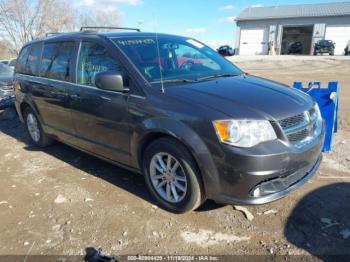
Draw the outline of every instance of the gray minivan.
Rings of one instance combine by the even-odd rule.
[[[306,182],[318,169],[322,156],[321,151],[324,138],[324,125],[317,105],[310,96],[281,84],[246,74],[212,49],[192,38],[163,34],[136,32],[101,32],[88,30],[80,32],[59,34],[28,43],[21,50],[15,70],[14,83],[17,110],[21,119],[25,124],[31,139],[37,146],[49,146],[55,139],[97,157],[144,175],[146,184],[150,192],[163,208],[179,214],[198,208],[207,198],[221,203],[250,204],[262,204],[279,199]]]

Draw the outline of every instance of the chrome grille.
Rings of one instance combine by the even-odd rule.
[[[298,145],[302,143],[311,139],[314,135],[317,128],[317,111],[313,108],[301,114],[284,119],[279,121],[279,123],[290,143],[294,145]]]
[[[304,129],[303,129],[294,133],[288,134],[287,137],[289,141],[293,143],[298,142],[305,139],[309,136],[309,132],[306,128]]]
[[[298,124],[304,120],[304,113],[297,115],[292,117],[281,120],[279,122],[282,128],[285,129]]]

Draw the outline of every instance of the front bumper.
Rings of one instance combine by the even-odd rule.
[[[335,51],[331,49],[330,49],[316,49],[316,52],[319,53],[331,53]]]
[[[314,165],[309,170],[305,172],[303,177],[298,180],[297,180],[292,184],[284,189],[280,191],[277,191],[274,193],[269,194],[265,196],[253,198],[242,199],[238,199],[234,197],[228,195],[222,194],[217,196],[215,200],[216,202],[220,203],[233,204],[254,205],[263,204],[275,201],[284,197],[290,193],[291,192],[305,184],[309,179],[315,175],[320,165],[322,159],[322,155],[321,155]],[[288,176],[293,176],[293,174],[292,174]],[[263,182],[261,183],[265,183],[267,182]]]
[[[216,166],[219,171],[218,186],[213,185],[214,194],[208,197],[219,203],[248,205],[253,204],[263,204],[277,200],[285,196],[305,183],[316,173],[320,165],[322,158],[322,149],[324,138],[324,127],[321,135],[312,142],[303,148],[298,150],[290,147],[280,141],[276,141],[260,145],[253,149],[240,149],[224,145],[223,157],[216,158]],[[264,194],[260,194],[254,196],[254,190],[259,187]]]

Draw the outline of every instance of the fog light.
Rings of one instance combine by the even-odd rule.
[[[258,186],[253,192],[253,197],[259,197],[261,193],[260,190],[260,189]]]

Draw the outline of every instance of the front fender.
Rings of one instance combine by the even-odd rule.
[[[138,167],[138,169],[142,170],[142,152],[139,151],[147,137],[152,137],[152,134],[167,135],[176,139],[185,145],[195,159],[201,173],[204,187],[207,197],[211,197],[211,192],[216,192],[215,186],[219,184],[218,173],[210,152],[208,148],[202,139],[191,127],[180,121],[164,117],[160,118],[154,118],[146,120],[136,127],[134,133],[132,134],[130,143],[131,149],[131,161],[133,166]]]

